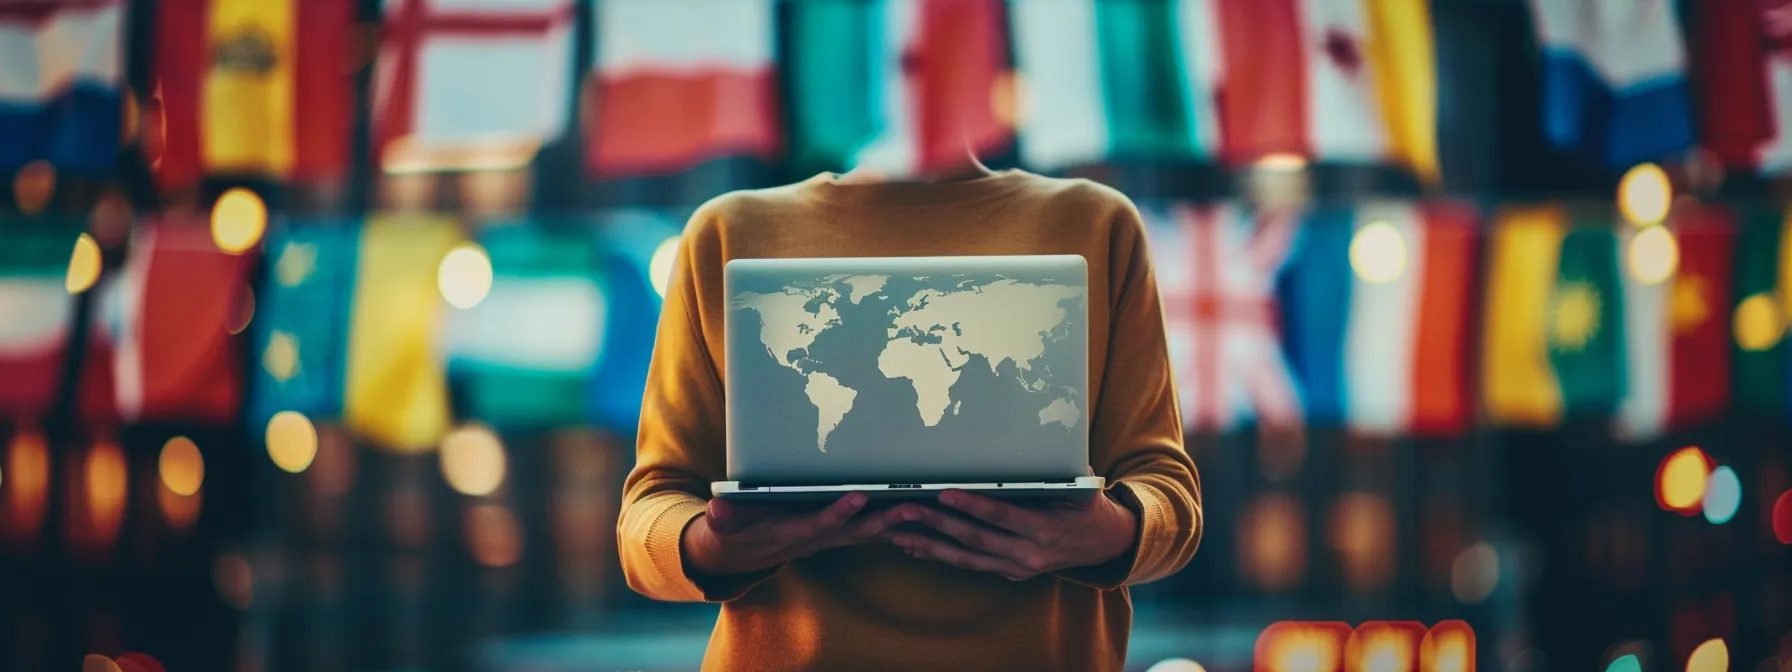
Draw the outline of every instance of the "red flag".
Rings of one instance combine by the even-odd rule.
[[[1775,135],[1775,123],[1768,85],[1767,61],[1769,46],[1761,8],[1754,2],[1694,2],[1695,17],[1690,55],[1696,75],[1694,82],[1701,111],[1701,142],[1727,166],[1752,169],[1756,164],[1756,150]]]

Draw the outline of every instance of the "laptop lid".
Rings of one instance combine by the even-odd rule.
[[[777,485],[1065,479],[1088,475],[1088,363],[1087,266],[1080,255],[734,260],[725,268],[727,457],[729,479]]]

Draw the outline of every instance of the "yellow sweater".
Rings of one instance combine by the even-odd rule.
[[[1197,471],[1184,450],[1159,298],[1139,213],[1121,193],[1085,180],[1049,179],[1017,170],[951,183],[841,183],[829,173],[787,187],[725,194],[699,208],[685,230],[660,322],[643,405],[635,468],[627,479],[618,530],[621,564],[630,587],[657,600],[723,602],[705,658],[705,670],[1117,670],[1123,667],[1132,608],[1125,586],[1163,578],[1184,566],[1196,549],[1203,525]],[[1078,254],[1089,262],[1091,468],[1114,484],[1112,493],[1139,515],[1138,548],[1107,565],[1080,568],[1019,582],[907,557],[895,546],[869,545],[837,549],[735,580],[694,582],[683,563],[680,538],[687,525],[703,512],[710,483],[725,479],[723,266],[734,258]]]

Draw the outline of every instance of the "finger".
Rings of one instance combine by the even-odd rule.
[[[707,505],[705,514],[708,518],[710,529],[717,534],[727,535],[738,532],[745,526],[746,522],[742,513],[736,506],[720,498],[710,499]]]
[[[936,561],[970,570],[999,574],[1012,580],[1021,580],[1036,575],[1004,558],[955,546],[949,543],[919,535],[901,533],[894,536],[894,542],[914,557]]]
[[[1029,540],[997,529],[975,523],[960,516],[935,509],[925,509],[920,512],[921,521],[969,548],[986,552],[997,556],[1015,558],[1034,548]]]
[[[990,498],[956,490],[948,490],[941,493],[940,498],[941,503],[995,527],[1029,537],[1035,535],[1043,527],[1044,519],[1036,512]]]
[[[848,524],[845,536],[851,542],[864,542],[886,537],[892,528],[904,522],[917,522],[923,520],[925,507],[917,504],[904,503],[864,517]]]
[[[843,496],[819,512],[791,518],[777,524],[773,532],[774,537],[793,544],[809,541],[826,533],[840,528],[858,512],[869,499],[864,493],[854,492]]]

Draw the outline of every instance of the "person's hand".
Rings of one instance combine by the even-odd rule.
[[[888,538],[911,556],[941,562],[972,570],[994,573],[1014,581],[1026,580],[1041,574],[1070,568],[1098,565],[1119,557],[1133,549],[1138,532],[1137,514],[1102,493],[1087,502],[1053,508],[1028,508],[969,493],[949,490],[940,494],[939,501],[952,511],[922,506],[902,507],[899,516],[918,520],[959,543],[908,532],[893,532]]]
[[[900,519],[901,511],[892,508],[853,520],[869,499],[864,493],[849,493],[820,511],[796,512],[774,508],[737,505],[718,498],[709,501],[705,514],[697,517],[686,528],[680,542],[687,567],[701,574],[717,576],[749,573],[830,549],[875,540]]]

